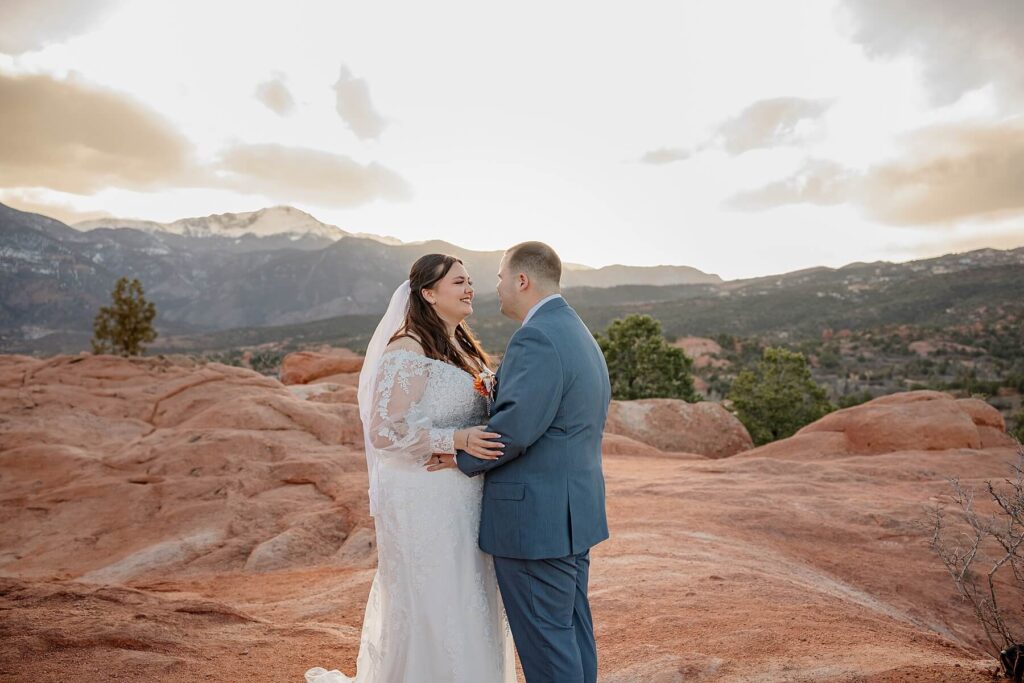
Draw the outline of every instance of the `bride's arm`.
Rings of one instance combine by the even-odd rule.
[[[413,352],[385,353],[381,358],[377,376],[372,409],[370,413],[369,435],[371,444],[383,459],[401,458],[422,466],[433,453],[454,453],[455,430],[450,428],[434,428],[430,418],[419,404],[426,389],[431,370],[431,364],[427,358]]]
[[[532,327],[523,327],[514,334],[502,362],[501,381],[493,411],[487,424],[488,431],[499,433],[503,453],[500,458],[487,460],[475,457],[470,453],[460,451],[456,458],[457,467],[468,476],[475,476],[507,464],[521,455],[549,429],[557,413],[563,392],[563,374],[561,360],[554,346],[544,333]]]

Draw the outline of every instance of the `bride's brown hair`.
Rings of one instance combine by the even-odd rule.
[[[422,290],[431,288],[447,274],[455,263],[463,263],[458,257],[435,253],[422,256],[412,265],[409,275],[410,291],[409,303],[403,326],[392,336],[389,342],[401,337],[408,336],[418,341],[422,346],[426,356],[433,359],[448,362],[475,376],[479,373],[479,368],[470,368],[465,356],[476,359],[485,367],[489,365],[489,359],[464,320],[456,327],[455,336],[459,349],[449,339],[445,323],[434,309],[422,296]]]

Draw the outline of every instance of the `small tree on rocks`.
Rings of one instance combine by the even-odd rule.
[[[731,385],[728,397],[738,418],[748,430],[755,444],[760,445],[791,436],[800,428],[820,418],[834,409],[825,391],[813,381],[809,365],[803,354],[776,347],[767,347],[754,369],[741,371]]]
[[[634,315],[612,321],[608,328],[606,336],[596,335],[597,340],[605,356],[611,382],[613,399],[628,400],[647,398],[675,398],[693,402],[701,400],[694,390],[692,371],[692,361],[681,349],[670,346],[663,336],[661,322],[648,315]]]
[[[154,304],[145,300],[141,283],[136,279],[129,281],[125,276],[118,279],[112,294],[112,306],[101,307],[94,320],[92,346],[93,354],[112,353],[127,357],[142,354],[143,344],[151,342],[158,336],[152,325],[156,312]]]

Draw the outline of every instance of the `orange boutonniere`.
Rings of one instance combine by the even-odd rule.
[[[495,374],[489,368],[485,368],[482,372],[474,377],[474,387],[477,392],[487,400],[487,407],[488,415],[490,415],[492,402],[494,398],[494,393],[496,382]]]

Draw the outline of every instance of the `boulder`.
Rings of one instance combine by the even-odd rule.
[[[358,373],[362,366],[363,358],[354,355],[347,348],[326,353],[314,351],[304,351],[291,353],[285,356],[281,365],[281,383],[286,384],[306,384],[318,379],[333,375]]]
[[[833,412],[802,428],[792,437],[748,451],[743,457],[778,457],[804,459],[856,455],[872,455],[912,450],[936,451],[955,449],[977,449],[1012,446],[1014,442],[1005,432],[1004,420],[997,409],[978,399],[957,399],[944,392],[921,390],[882,396],[862,404]]]
[[[679,337],[672,345],[683,350],[687,356],[693,359],[695,368],[703,368],[709,366],[717,368],[726,367],[731,363],[727,360],[716,357],[722,352],[721,346],[712,339],[700,337]]]
[[[367,525],[365,456],[357,406],[350,403],[307,401],[276,380],[249,369],[214,363],[180,363],[167,358],[83,354],[48,358],[2,357],[0,377],[0,498],[8,504],[0,530],[0,572],[23,576],[54,575],[96,583],[123,583],[209,572],[247,572],[327,562],[338,550],[350,528]]]
[[[753,447],[753,443],[746,429],[733,414],[716,402],[706,401],[691,403],[675,399],[641,399],[632,401],[612,401],[605,430],[609,433],[624,436],[663,451],[674,451],[698,454],[712,458],[718,458],[730,456]]]

